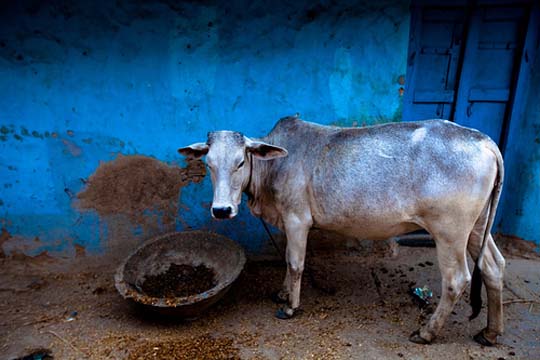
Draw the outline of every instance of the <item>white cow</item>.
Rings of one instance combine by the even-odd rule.
[[[348,235],[370,239],[384,239],[419,229],[425,229],[434,237],[442,279],[442,295],[436,310],[427,324],[411,335],[410,340],[417,343],[430,343],[438,333],[471,278],[466,259],[467,250],[476,262],[471,289],[472,318],[479,314],[481,307],[481,279],[486,286],[488,299],[488,326],[475,336],[475,340],[485,345],[493,345],[503,330],[502,286],[505,262],[490,234],[503,182],[504,172],[500,151],[490,138],[477,131],[442,120],[394,123],[361,128],[344,128],[319,125],[303,121],[294,116],[280,119],[269,135],[260,140],[251,139],[237,132],[221,131],[209,133],[207,141],[179,149],[181,154],[194,158],[205,156],[215,190],[211,213],[216,219],[232,218],[237,214],[242,192],[249,195],[249,206],[253,214],[285,231],[287,239],[287,271],[280,297],[287,304],[275,314],[281,318],[291,318],[300,304],[300,291],[308,233],[311,228],[325,229]]]

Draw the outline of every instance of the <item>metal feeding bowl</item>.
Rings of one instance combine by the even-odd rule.
[[[170,233],[153,238],[145,242],[120,265],[115,275],[115,285],[121,296],[145,307],[163,314],[177,316],[183,318],[194,318],[199,316],[209,307],[223,297],[242,270],[246,260],[243,249],[235,242],[221,235],[200,231]],[[214,272],[214,286],[201,293],[196,293],[181,297],[157,297],[150,295],[143,290],[145,281],[150,277],[154,277],[165,273],[170,269],[171,265],[197,267],[202,265]]]

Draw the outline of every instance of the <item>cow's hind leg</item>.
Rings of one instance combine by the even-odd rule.
[[[285,280],[286,293],[288,294],[288,304],[277,311],[276,316],[281,319],[286,319],[291,318],[299,307],[300,301],[301,280],[304,267],[308,233],[311,226],[311,220],[300,217],[293,214],[289,214],[284,221],[287,240],[286,258],[287,262],[287,274]]]
[[[498,249],[491,235],[488,234],[486,250],[483,259],[483,264],[480,265],[481,269],[481,275],[486,288],[488,304],[488,323],[486,328],[474,336],[475,341],[483,345],[489,346],[495,344],[497,340],[497,336],[502,334],[504,329],[503,318],[502,289],[503,291],[503,277],[505,265],[505,261]],[[476,261],[480,253],[483,239],[484,231],[475,227],[469,239],[468,249],[473,259]]]
[[[430,231],[435,238],[436,244],[437,254],[442,280],[442,288],[440,301],[435,311],[431,317],[428,323],[419,330],[414,332],[409,339],[413,342],[423,344],[431,343],[439,332],[463,291],[469,283],[471,278],[466,260],[466,247],[468,238],[468,234],[463,234],[458,231]]]

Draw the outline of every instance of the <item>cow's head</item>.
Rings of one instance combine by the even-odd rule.
[[[242,192],[249,184],[251,177],[252,157],[263,160],[267,160],[287,156],[287,151],[283,148],[248,138],[238,132],[226,131],[216,131],[208,134],[207,143],[196,143],[186,147],[178,149],[179,153],[188,157],[198,159],[206,154],[206,162],[211,174],[214,191],[211,213],[214,218],[225,219],[233,218],[237,214]]]

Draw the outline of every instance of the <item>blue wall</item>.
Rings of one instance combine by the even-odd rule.
[[[207,131],[221,129],[239,130],[252,137],[265,136],[278,118],[298,112],[307,120],[342,125],[362,125],[401,119],[401,103],[399,77],[405,74],[409,21],[408,1],[346,1],[330,6],[330,2],[233,2],[210,1],[177,3],[173,1],[120,2],[55,1],[40,6],[36,1],[2,2],[0,8],[0,223],[5,230],[1,245],[5,253],[21,252],[32,255],[47,251],[52,255],[73,256],[78,245],[89,253],[120,251],[153,234],[169,230],[155,214],[149,214],[150,221],[142,225],[123,215],[103,216],[94,211],[77,210],[75,195],[84,188],[84,180],[93,174],[101,163],[115,159],[118,154],[150,156],[171,164],[185,165],[176,151],[178,147],[205,139]],[[260,224],[244,209],[238,219],[228,222],[214,222],[210,218],[211,185],[209,179],[182,188],[178,215],[173,225],[176,229],[197,228],[212,229],[231,236],[256,253],[267,242]]]
[[[528,59],[524,65],[526,78],[531,77],[527,79],[528,85],[523,95],[525,99],[509,129],[507,145],[505,151],[505,165],[506,175],[505,184],[501,200],[499,219],[499,231],[504,234],[535,242],[538,250],[540,245],[540,94],[540,30],[530,39],[532,47],[528,52]],[[536,29],[540,29],[540,6],[537,5],[537,13],[533,20],[536,24]],[[536,53],[536,59],[533,61],[533,53]]]

